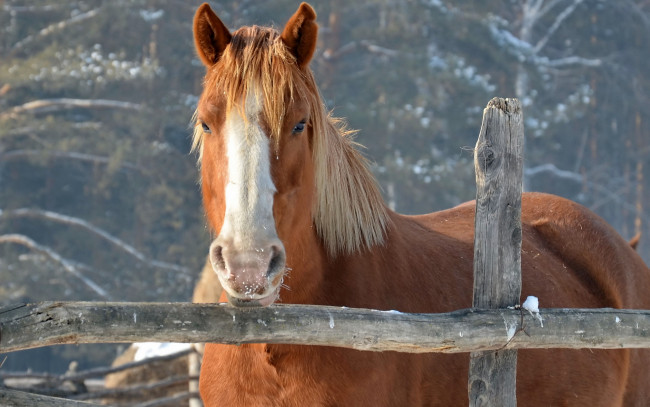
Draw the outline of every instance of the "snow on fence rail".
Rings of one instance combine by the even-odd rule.
[[[515,305],[520,295],[520,257],[521,239],[520,206],[523,129],[520,104],[517,100],[494,98],[486,107],[475,155],[477,178],[476,236],[482,245],[475,244],[475,269],[474,308],[439,314],[418,314],[337,307],[280,304],[265,308],[234,308],[226,305],[174,303],[50,302],[0,307],[0,353],[58,344],[158,341],[175,342],[215,342],[234,344],[262,342],[271,343],[336,346],[370,351],[429,352],[472,352],[469,380],[470,404],[513,406],[516,402],[513,376],[516,368],[516,349],[531,348],[650,348],[650,310],[592,309],[542,309],[543,322],[523,309],[507,309],[505,305]],[[490,360],[496,350],[510,352],[506,363],[498,366]],[[0,390],[0,402],[8,403],[11,397],[29,397],[24,393]],[[62,400],[48,403],[53,406],[90,405]]]

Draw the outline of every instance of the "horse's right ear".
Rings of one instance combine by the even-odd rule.
[[[219,59],[226,47],[230,42],[232,37],[229,31],[213,11],[207,3],[203,3],[198,9],[195,15],[193,25],[194,41],[198,55],[206,67],[214,65]]]
[[[316,23],[316,14],[312,7],[303,1],[298,9],[286,24],[281,34],[281,38],[296,58],[296,62],[300,68],[305,68],[310,61],[314,53],[316,47],[318,27]]]

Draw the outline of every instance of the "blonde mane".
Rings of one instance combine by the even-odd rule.
[[[201,103],[210,98],[210,94],[219,89],[225,92],[227,101],[226,112],[235,107],[242,110],[250,89],[259,89],[261,94],[254,96],[262,98],[264,109],[262,114],[271,131],[271,139],[279,140],[287,102],[297,98],[307,101],[310,106],[310,121],[314,135],[313,155],[315,171],[316,196],[312,217],[318,233],[330,255],[346,254],[383,244],[389,221],[388,212],[376,182],[368,168],[368,162],[357,149],[358,144],[352,140],[353,131],[347,130],[344,121],[334,118],[327,112],[311,71],[299,69],[292,54],[288,50],[274,29],[253,26],[241,28],[234,33],[231,42],[219,60],[207,73]],[[199,151],[199,163],[202,158],[202,136],[201,125],[196,122],[193,140],[193,149]]]

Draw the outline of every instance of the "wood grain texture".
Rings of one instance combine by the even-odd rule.
[[[28,406],[33,407],[43,406],[52,407],[98,407],[102,405],[96,404],[46,396],[20,391],[4,389],[0,389],[0,406],[5,407],[24,407]]]
[[[518,304],[521,290],[521,206],[523,151],[523,119],[519,102],[515,99],[501,99],[495,98],[490,101],[484,111],[483,121],[475,150],[475,165],[477,189],[476,202],[474,260],[474,289],[473,306],[477,308],[503,308]]]
[[[468,309],[438,314],[413,314],[363,309],[304,305],[275,305],[263,308],[235,308],[226,304],[79,302],[44,302],[9,306],[0,309],[0,353],[24,349],[61,344],[159,341],[164,342],[207,342],[232,344],[251,343],[277,343],[334,346],[373,351],[396,351],[414,353],[436,352],[449,353],[503,349],[540,348],[650,348],[650,310],[586,309],[541,309],[544,325],[525,311],[505,309],[491,310]]]
[[[476,204],[474,255],[474,279],[473,306],[477,308],[497,309],[518,304],[521,291],[521,208],[523,153],[523,120],[520,103],[517,99],[507,99],[493,98],[485,109],[474,157],[477,189]],[[503,350],[495,352],[472,353],[470,357],[469,388],[470,406],[493,406],[516,407],[516,375],[517,355],[516,350]]]

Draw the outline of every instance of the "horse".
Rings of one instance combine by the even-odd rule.
[[[197,8],[193,23],[195,49],[207,71],[196,111],[193,142],[198,158],[205,216],[216,236],[209,249],[210,262],[223,288],[221,299],[236,307],[267,306],[275,303],[331,305],[419,313],[439,313],[472,307],[474,202],[426,215],[406,216],[389,209],[363,155],[344,121],[333,117],[325,107],[309,65],[316,48],[318,28],[314,8],[303,2],[281,30],[250,25],[231,32],[206,3]],[[334,347],[302,346],[259,343],[242,345],[206,344],[200,379],[200,392],[206,406],[468,406],[468,354],[408,354],[393,352],[366,352]],[[584,207],[560,197],[538,193],[522,194],[522,295],[536,295],[545,307],[650,309],[650,270],[628,243],[603,220]],[[650,352],[646,350],[585,350],[553,349],[518,351],[517,398],[524,406],[619,406],[650,405]]]

